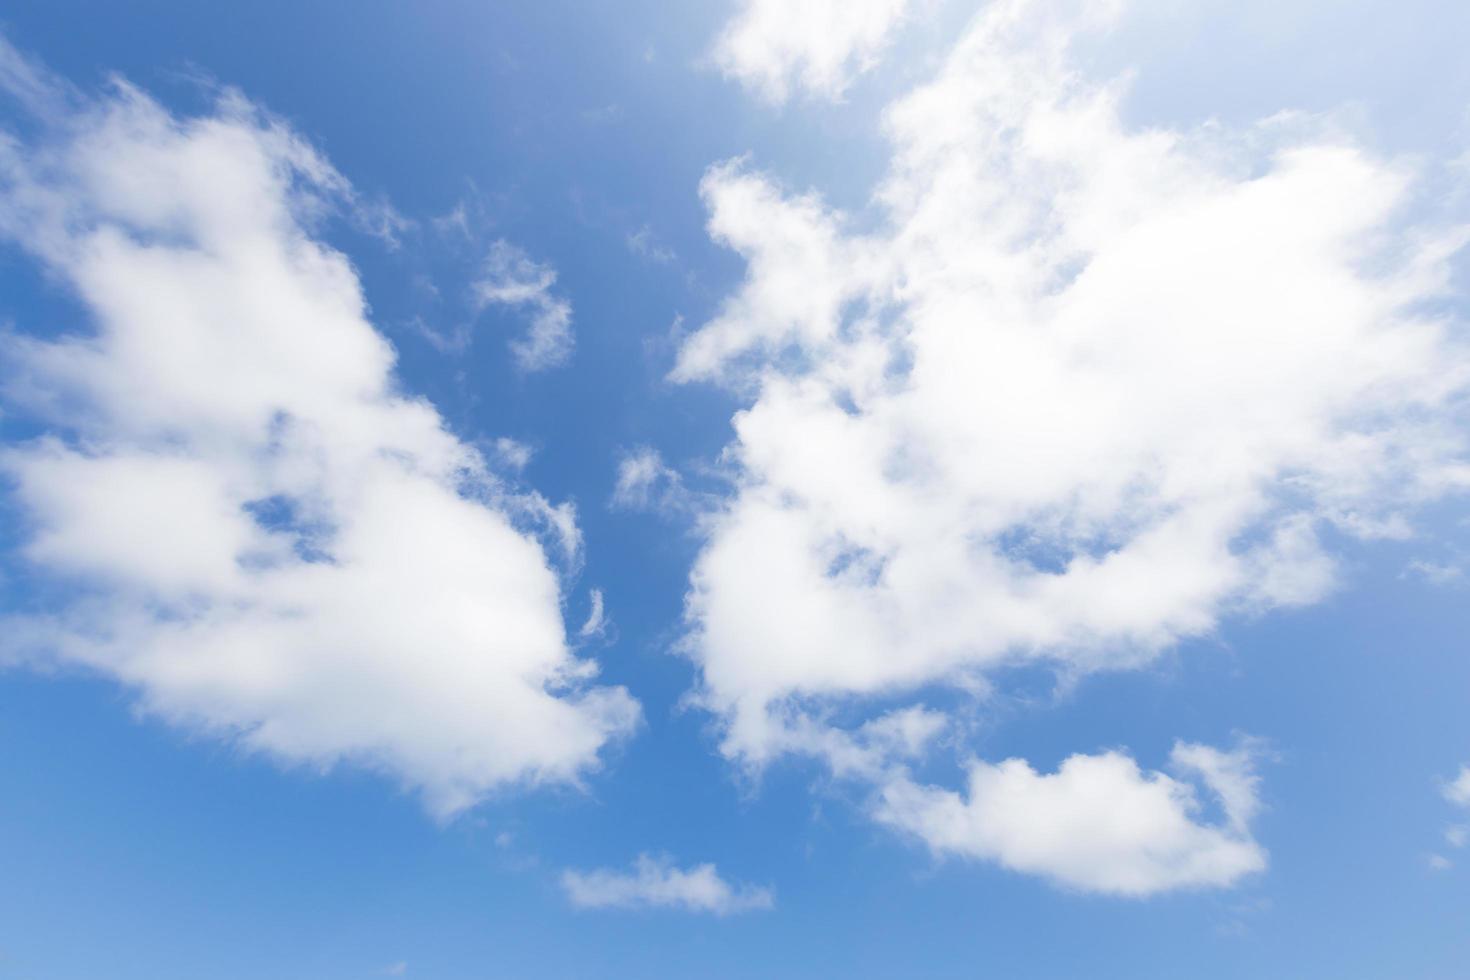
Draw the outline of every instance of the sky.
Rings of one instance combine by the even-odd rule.
[[[1463,977],[1470,958],[1470,164],[1470,8],[1440,0],[1269,3],[1264,0],[714,0],[708,3],[51,3],[0,15],[0,978],[967,977]]]

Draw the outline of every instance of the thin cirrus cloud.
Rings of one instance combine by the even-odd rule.
[[[558,274],[548,265],[534,261],[520,248],[504,240],[498,240],[491,245],[483,265],[481,276],[472,283],[472,292],[481,310],[490,306],[506,306],[526,311],[531,318],[530,326],[523,337],[511,341],[510,348],[517,364],[523,371],[532,372],[560,366],[570,360],[575,344],[572,328],[572,305],[552,291]]]
[[[708,538],[690,576],[687,648],[700,669],[699,700],[722,720],[724,754],[753,768],[790,752],[864,762],[881,819],[920,835],[938,852],[983,857],[1086,889],[1122,892],[1229,882],[1265,862],[1249,837],[1249,806],[1218,827],[1197,823],[1179,788],[1115,755],[1077,757],[1054,776],[1038,776],[1018,761],[973,767],[969,797],[916,785],[859,730],[833,727],[826,708],[864,698],[900,701],[933,684],[972,690],[1000,665],[1041,662],[1069,675],[1143,665],[1180,640],[1207,634],[1225,617],[1313,603],[1336,587],[1340,574],[1321,532],[1361,539],[1406,536],[1416,506],[1470,488],[1462,415],[1470,362],[1446,315],[1435,312],[1466,229],[1448,218],[1413,219],[1413,203],[1434,175],[1380,155],[1321,120],[1283,114],[1238,132],[1213,124],[1189,131],[1130,128],[1121,117],[1122,81],[1091,82],[1068,56],[1078,36],[1106,28],[1120,5],[1005,2],[993,3],[974,21],[933,80],[893,103],[883,116],[892,159],[864,224],[737,161],[711,167],[702,184],[712,236],[745,258],[746,280],[679,350],[671,378],[724,384],[749,399],[734,419],[734,494],[703,524]],[[1129,819],[1123,800],[1137,799],[1174,843],[1162,857],[1117,839],[1095,854],[1069,851],[1062,835],[1035,843],[995,836],[986,815],[1071,805],[1088,776],[1112,779],[1088,827]]]
[[[89,322],[60,337],[10,336],[4,385],[7,407],[37,419],[47,434],[6,450],[1,463],[26,518],[24,558],[69,598],[47,614],[10,614],[3,624],[4,657],[91,670],[126,685],[145,711],[185,728],[225,737],[283,762],[321,768],[344,762],[381,772],[420,794],[434,813],[449,816],[506,784],[574,781],[598,764],[601,749],[636,725],[639,707],[623,688],[596,685],[597,665],[571,654],[561,613],[561,573],[581,560],[575,514],[498,474],[480,453],[451,434],[431,404],[403,394],[394,382],[394,351],[366,318],[361,288],[350,262],[312,234],[317,219],[353,201],[348,183],[307,143],[236,93],[225,91],[210,114],[179,119],[123,81],[95,100],[78,97],[5,48],[6,76],[35,82],[17,93],[39,114],[33,134],[8,136],[1,150],[0,232],[30,252],[86,308]]]
[[[770,103],[781,104],[796,90],[818,99],[836,100],[843,95],[853,76],[871,67],[910,5],[909,0],[741,0],[741,5],[715,42],[710,56],[720,71]]]
[[[685,869],[678,868],[668,857],[644,855],[637,858],[631,870],[599,869],[585,872],[569,870],[562,874],[561,883],[568,900],[576,907],[590,909],[668,909],[707,913],[723,916],[739,912],[771,909],[775,898],[769,889],[745,885],[733,885],[720,876],[714,864],[705,863]]]

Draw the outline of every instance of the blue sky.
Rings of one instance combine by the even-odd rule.
[[[0,113],[0,441],[0,977],[1235,977],[1461,977],[1470,947],[1470,714],[1466,270],[1470,13],[1451,3],[966,3],[959,0],[653,3],[106,5],[57,0],[4,13]]]

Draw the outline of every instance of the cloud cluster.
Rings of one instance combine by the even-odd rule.
[[[715,44],[711,57],[722,72],[771,103],[784,103],[796,87],[815,97],[838,100],[843,94],[853,75],[869,68],[908,9],[910,0],[742,0],[741,10],[727,24]]]
[[[25,136],[6,134],[0,144],[0,233],[32,254],[88,313],[72,334],[6,337],[6,410],[34,418],[46,434],[6,450],[0,464],[26,519],[24,557],[49,590],[47,612],[11,613],[2,624],[4,656],[87,668],[126,684],[149,713],[297,765],[365,765],[419,791],[434,812],[452,814],[506,783],[573,780],[597,763],[600,749],[636,724],[639,708],[624,689],[594,685],[595,664],[571,655],[562,618],[559,567],[577,563],[580,545],[573,512],[499,478],[479,453],[449,432],[433,406],[396,388],[393,350],[367,320],[360,284],[348,260],[313,236],[318,219],[352,199],[348,183],[306,143],[237,94],[225,92],[211,114],[180,120],[122,81],[97,101],[82,100],[29,70],[25,102],[41,114]],[[25,63],[6,49],[11,78]],[[497,268],[521,270],[512,256]]]
[[[497,240],[490,246],[480,277],[472,283],[472,292],[480,309],[495,305],[526,309],[531,314],[531,325],[524,337],[511,342],[511,350],[522,371],[537,371],[563,365],[571,356],[576,341],[572,331],[572,308],[570,302],[551,291],[558,275],[550,266],[533,261],[522,249],[504,240]]]
[[[565,871],[560,881],[569,900],[575,907],[593,909],[619,909],[664,908],[711,913],[722,916],[738,912],[771,909],[775,899],[769,889],[749,886],[733,886],[722,878],[713,864],[705,863],[683,871],[666,858],[646,855],[639,855],[631,872],[602,869],[587,872]]]
[[[726,384],[750,399],[734,419],[734,495],[706,524],[708,540],[690,576],[688,649],[701,670],[700,699],[724,721],[723,752],[753,767],[784,753],[854,745],[826,719],[868,698],[896,701],[936,684],[972,689],[999,665],[1042,662],[1070,674],[1140,665],[1182,639],[1210,633],[1223,617],[1315,602],[1334,587],[1339,573],[1323,533],[1362,538],[1404,535],[1414,506],[1470,487],[1463,428],[1470,359],[1442,301],[1465,227],[1412,218],[1420,175],[1407,163],[1383,159],[1323,122],[1281,115],[1244,131],[1132,129],[1122,119],[1123,84],[1090,81],[1068,56],[1077,35],[1105,26],[1113,4],[1047,4],[1000,0],[978,17],[934,79],[893,104],[884,116],[893,156],[870,215],[848,216],[737,161],[711,168],[702,185],[712,235],[747,260],[746,279],[715,317],[684,341],[671,376]],[[1040,778],[1019,763],[977,768],[968,802],[938,789],[906,792],[902,821],[967,835],[999,793],[1062,800],[1099,772],[1142,802],[1179,847],[1120,872],[1108,856],[1137,853],[1106,835],[1076,871],[1062,870],[1003,837],[942,846],[1028,867],[1080,886],[1126,891],[1150,882],[1225,880],[1260,860],[1241,826],[1195,827],[1176,785],[1138,774],[1125,759],[1107,755]]]
[[[1024,4],[1000,3],[979,20],[936,80],[888,110],[894,167],[877,194],[884,222],[864,235],[810,194],[794,197],[738,164],[714,167],[703,182],[713,236],[747,257],[748,279],[717,316],[683,344],[673,376],[723,380],[753,393],[735,420],[739,491],[716,521],[693,575],[688,607],[709,703],[732,718],[728,749],[758,758],[769,704],[800,695],[880,693],[963,677],[1005,661],[1042,658],[1085,669],[1133,664],[1183,637],[1205,633],[1227,612],[1312,602],[1334,586],[1335,566],[1318,541],[1323,524],[1354,535],[1402,533],[1400,508],[1470,484],[1456,413],[1470,362],[1433,306],[1462,233],[1396,223],[1413,175],[1326,134],[1128,131],[1118,117],[1118,87],[1085,85],[1064,60],[1067,30]]]

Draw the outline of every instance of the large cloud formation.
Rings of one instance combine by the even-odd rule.
[[[580,547],[573,513],[497,478],[480,454],[450,433],[432,406],[397,389],[393,350],[367,320],[360,284],[348,260],[312,235],[319,216],[356,200],[345,180],[300,138],[235,94],[226,93],[210,115],[180,120],[122,81],[100,100],[84,100],[5,49],[7,87],[41,117],[0,144],[0,232],[34,255],[89,312],[88,327],[56,338],[9,337],[5,380],[8,405],[39,420],[47,434],[5,452],[2,466],[28,521],[24,558],[53,584],[54,604],[4,621],[4,653],[93,669],[136,690],[143,709],[188,728],[222,734],[290,764],[362,764],[420,791],[433,811],[450,815],[506,783],[577,779],[608,741],[636,724],[638,706],[623,689],[592,685],[596,664],[574,656],[565,637],[558,566],[575,565]]]
[[[894,701],[935,684],[970,688],[998,665],[1040,661],[1072,674],[1137,665],[1234,614],[1312,603],[1334,587],[1338,571],[1322,535],[1402,536],[1413,506],[1470,486],[1461,433],[1470,361],[1441,302],[1464,228],[1410,221],[1420,174],[1407,164],[1380,158],[1324,122],[1281,116],[1246,131],[1131,129],[1121,117],[1122,84],[1090,82],[1069,59],[1076,35],[1106,24],[1112,4],[1036,4],[1003,0],[982,12],[934,79],[887,109],[892,165],[863,221],[830,208],[815,193],[793,194],[740,160],[711,168],[702,185],[712,236],[746,258],[746,281],[680,349],[673,378],[722,382],[751,399],[734,420],[736,493],[712,519],[688,592],[689,647],[702,672],[700,699],[723,719],[725,754],[754,766],[791,750],[875,761],[867,731],[832,728],[830,710],[865,697]],[[1091,770],[1076,761],[1056,776],[978,768],[969,803],[924,792],[887,805],[941,850],[988,854],[1081,886],[1124,891],[1223,881],[1256,865],[1241,820],[1223,838],[1175,837],[1207,847],[1201,864],[1169,857],[1167,871],[1107,879],[1017,859],[984,818],[1007,793],[1030,799],[1077,784]],[[1175,790],[1106,756],[1096,762],[1162,816]],[[1125,795],[1102,794],[1100,805],[1123,807]],[[1215,850],[1239,861],[1204,861]]]

